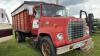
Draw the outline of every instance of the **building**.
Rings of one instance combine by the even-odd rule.
[[[0,23],[9,23],[9,19],[7,14],[4,9],[0,8]]]

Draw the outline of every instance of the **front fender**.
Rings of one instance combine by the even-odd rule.
[[[56,28],[50,27],[43,27],[45,28],[41,28],[40,27],[39,32],[38,34],[43,33],[48,34],[50,37],[53,43],[56,48],[60,46],[65,45],[65,39],[63,38],[62,40],[58,40],[56,37],[57,34],[59,33],[63,33],[63,37],[64,36],[63,29],[61,27],[54,29]]]

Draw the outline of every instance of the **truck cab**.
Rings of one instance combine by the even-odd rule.
[[[63,6],[54,4],[44,3],[40,2],[39,4],[35,4],[31,9],[27,10],[28,17],[27,20],[29,17],[30,27],[29,32],[25,33],[27,32],[19,30],[14,29],[15,33],[16,33],[16,37],[18,41],[18,42],[22,42],[24,38],[25,41],[25,36],[28,35],[26,36],[31,36],[32,43],[39,47],[43,56],[57,56],[57,54],[61,54],[69,51],[72,50],[79,48],[84,48],[84,47],[88,49],[89,49],[89,48],[92,44],[92,39],[89,34],[89,27],[87,25],[86,21],[81,18],[69,17],[68,14],[68,10],[65,10],[67,9]],[[18,32],[24,33],[21,36],[19,33]],[[19,21],[21,22],[20,19]],[[14,14],[13,12],[12,14]],[[19,27],[18,25],[17,27]]]

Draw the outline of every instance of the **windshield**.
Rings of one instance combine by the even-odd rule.
[[[43,4],[42,11],[43,16],[67,16],[67,12],[65,7],[64,6],[52,5],[49,4],[47,5],[48,4],[44,5]]]

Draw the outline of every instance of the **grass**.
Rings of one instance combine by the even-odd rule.
[[[15,39],[14,38],[6,42],[2,43],[0,43],[0,56],[41,56],[39,51],[34,48],[32,48],[28,42],[22,43],[17,43]]]
[[[41,56],[40,51],[35,48],[31,47],[31,46],[28,42],[22,43],[19,44],[19,42],[18,44],[14,38],[6,42],[2,43],[0,43],[0,56]],[[94,41],[94,49],[89,53],[84,52],[80,50],[74,50],[58,56],[100,56],[100,32],[97,33],[92,36],[92,37]]]

